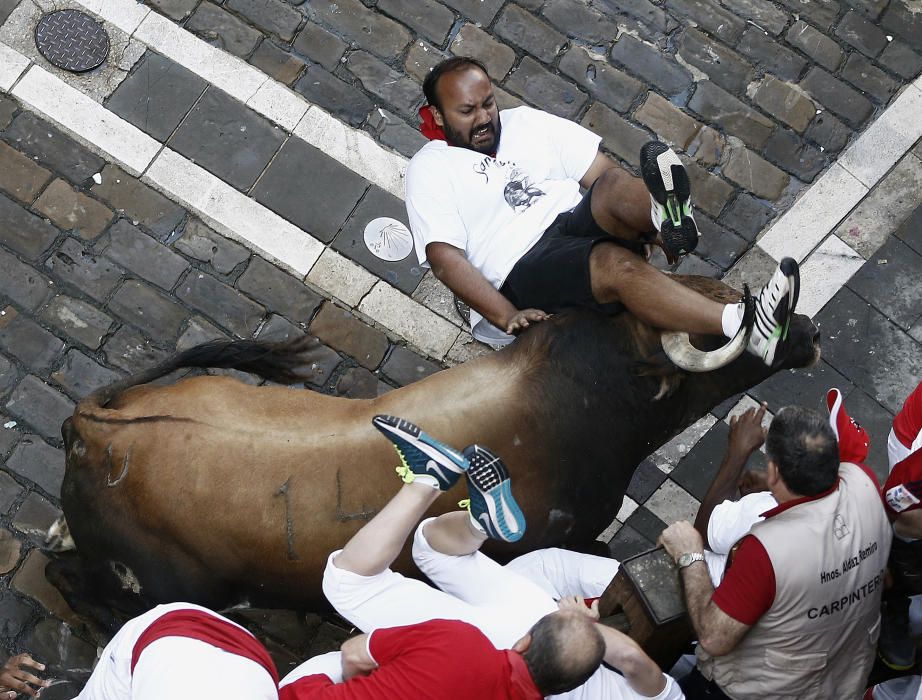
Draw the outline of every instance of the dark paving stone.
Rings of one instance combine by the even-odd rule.
[[[148,0],[148,4],[154,7],[169,18],[179,21],[184,19],[189,16],[201,0]]]
[[[622,35],[612,49],[611,56],[613,60],[644,81],[655,85],[667,95],[674,95],[682,92],[692,84],[692,77],[687,71],[676,63],[663,56],[659,51],[628,35]]]
[[[96,659],[96,647],[74,635],[69,626],[63,622],[49,618],[40,621],[36,626],[25,638],[23,642],[37,658],[41,658],[49,668],[69,671],[82,670],[87,671],[92,669]]]
[[[34,614],[32,607],[22,599],[5,590],[0,597],[0,636],[9,639],[17,637],[33,618]]]
[[[541,8],[541,14],[553,25],[564,34],[595,45],[605,45],[618,35],[619,31],[617,24],[597,8],[592,7],[578,0],[551,0],[546,3],[538,2],[534,3]]]
[[[901,82],[889,76],[889,74],[878,68],[867,57],[854,53],[847,59],[845,67],[841,70],[841,76],[847,81],[864,93],[871,96],[879,103],[886,103],[890,98],[901,86]]]
[[[275,34],[284,41],[289,41],[294,38],[295,32],[303,19],[303,15],[288,4],[277,0],[226,0],[225,6],[247,19],[256,27],[264,32]]]
[[[699,114],[707,121],[713,121],[755,149],[760,149],[768,139],[775,126],[773,122],[710,81],[697,82],[694,94],[689,102],[689,108]]]
[[[17,423],[14,421],[10,421],[8,416],[0,412],[0,460],[5,459],[12,451],[20,441],[21,434],[15,425],[8,428],[2,427],[9,422]],[[0,500],[5,499],[4,475],[0,471]]]
[[[5,143],[0,141],[0,189],[9,194],[17,200],[30,205],[51,177],[51,172],[37,165],[34,161]]]
[[[319,64],[328,71],[332,71],[338,66],[347,46],[346,42],[313,22],[308,22],[299,33],[292,45],[293,50],[305,56],[313,62]]]
[[[220,7],[206,0],[200,4],[193,15],[186,23],[185,28],[198,35],[207,42],[236,56],[245,57],[251,53],[262,37],[261,33],[238,18]]]
[[[526,55],[515,72],[506,82],[506,87],[523,97],[527,101],[537,104],[541,104],[546,111],[568,119],[574,119],[587,102],[587,96],[571,83],[546,70],[537,62]]]
[[[654,543],[662,532],[668,525],[645,508],[641,506],[626,520],[625,525],[630,527],[637,531],[641,536]]]
[[[189,265],[185,259],[129,223],[126,219],[119,219],[96,244],[95,250],[144,279],[164,289],[172,289]]]
[[[454,14],[443,5],[433,0],[378,0],[377,8],[408,26],[416,32],[438,44],[443,44],[455,20]]]
[[[822,30],[828,30],[839,15],[840,11],[840,4],[839,0],[815,0],[805,3],[800,0],[781,0],[781,4],[787,7],[790,11],[808,19],[815,25]]]
[[[749,194],[741,193],[730,206],[725,209],[718,220],[722,224],[737,232],[748,242],[754,242],[757,236],[774,216],[775,212],[773,208],[762,200],[756,198]]]
[[[344,360],[337,352],[321,344],[318,348],[312,351],[312,361],[309,370],[309,378],[306,383],[316,387],[325,387],[342,361]]]
[[[604,147],[620,158],[636,167],[639,162],[639,151],[643,144],[650,140],[651,136],[647,131],[638,127],[624,119],[620,115],[596,101],[589,109],[581,121],[581,125],[593,131],[602,137]],[[701,193],[693,185],[693,189],[696,193],[696,203],[701,205],[697,195]]]
[[[13,526],[20,532],[24,534],[36,545],[43,545],[48,529],[62,513],[55,505],[37,493],[30,493],[17,511],[13,519]]]
[[[0,242],[26,257],[35,260],[51,247],[59,232],[56,228],[41,218],[29,212],[20,205],[0,194]]]
[[[44,264],[57,279],[70,285],[98,301],[104,300],[116,285],[124,273],[121,268],[102,256],[97,256],[87,249],[83,243],[72,237],[67,237]]]
[[[841,290],[817,316],[823,336],[824,355],[828,363],[842,372],[889,411],[896,412],[922,375],[922,347],[890,321],[846,287]],[[894,367],[900,368],[900,372],[893,372]]]
[[[848,126],[827,111],[816,116],[805,133],[806,138],[820,145],[831,155],[838,153],[848,141],[852,133]]]
[[[377,121],[378,137],[381,143],[392,148],[407,157],[412,157],[428,140],[415,128],[409,126],[397,116],[385,110],[372,112],[369,122]],[[374,120],[377,115],[378,119]]]
[[[894,235],[917,253],[922,255],[922,206],[913,212],[900,226]]]
[[[471,19],[485,26],[489,25],[493,20],[503,4],[503,0],[446,0],[445,4],[461,13],[462,15]]]
[[[190,315],[188,311],[155,289],[137,280],[127,280],[118,290],[108,304],[108,309],[114,314],[138,328],[159,342],[168,342],[178,337],[181,328]]]
[[[246,190],[250,188],[285,139],[285,134],[266,119],[214,87],[209,87],[168,143],[170,146],[239,189]]]
[[[10,476],[5,472],[0,472],[0,512],[7,513],[23,492],[23,488]],[[4,600],[0,596],[0,609]],[[0,455],[5,453],[0,449]],[[4,432],[7,430],[0,428]]]
[[[231,273],[236,267],[247,260],[250,256],[250,251],[244,247],[218,234],[197,219],[193,219],[188,222],[182,235],[174,244],[177,249],[195,259],[211,265],[218,274],[225,275]]]
[[[816,410],[823,410],[827,390],[831,388],[839,388],[846,396],[855,388],[853,383],[822,359],[818,364],[810,368],[794,370],[783,370],[751,389],[748,393],[758,401],[767,403],[769,410],[773,413],[788,405],[799,405]],[[825,357],[827,342],[825,333],[823,351]]]
[[[608,549],[612,557],[620,561],[623,561],[633,556],[650,550],[655,547],[654,542],[646,538],[630,526],[623,525],[608,544]]]
[[[12,579],[12,588],[36,600],[42,607],[60,620],[65,620],[78,624],[79,620],[73,611],[64,600],[60,593],[47,579],[45,575],[45,570],[49,560],[47,556],[37,549],[33,549],[29,554]],[[56,655],[48,658],[57,658]]]
[[[641,462],[636,469],[627,488],[626,495],[633,499],[636,503],[643,503],[660,487],[667,477],[665,473],[655,465],[655,463],[648,458]]]
[[[107,164],[101,175],[102,183],[93,185],[91,191],[98,197],[107,202],[118,211],[123,213],[135,223],[144,227],[161,240],[167,238],[179,225],[185,216],[185,211],[162,195],[112,164]]]
[[[0,529],[0,574],[7,574],[15,568],[19,561],[22,550],[22,544],[13,533],[6,529]]]
[[[306,332],[283,317],[276,314],[272,314],[267,322],[263,324],[256,336],[258,340],[281,342],[304,336]]]
[[[544,63],[551,63],[566,42],[566,37],[548,24],[523,8],[515,4],[507,4],[494,26],[494,31],[499,38],[507,43],[520,48],[530,53]]]
[[[922,57],[903,42],[893,39],[878,58],[878,62],[884,67],[906,80],[913,80],[922,70]]]
[[[626,113],[643,89],[643,84],[607,63],[596,59],[586,50],[579,46],[569,49],[560,60],[560,70],[572,78],[592,95],[619,112]]]
[[[324,242],[332,240],[369,185],[363,178],[301,139],[289,138],[253,190],[252,195],[260,202]]]
[[[352,367],[345,371],[339,379],[336,389],[337,395],[349,398],[360,399],[374,398],[378,396],[378,387],[379,381],[377,377],[366,369],[359,367]]]
[[[676,268],[676,274],[693,275],[699,275],[716,279],[721,276],[721,269],[712,263],[703,259],[694,253],[685,257]]]
[[[846,123],[854,128],[861,127],[873,111],[873,105],[863,95],[815,65],[810,70],[800,85],[819,102],[834,113]]]
[[[740,55],[728,49],[705,34],[693,29],[688,29],[682,34],[680,54],[685,61],[706,73],[709,79],[724,89],[735,94],[742,94],[754,76],[754,67]]]
[[[847,43],[857,48],[863,53],[873,58],[880,54],[888,44],[886,33],[862,15],[861,11],[851,10],[841,19],[834,33]]]
[[[228,336],[212,324],[199,317],[193,317],[188,323],[185,329],[177,342],[176,347],[177,351],[181,351],[213,340],[222,339],[226,339]]]
[[[723,420],[738,403],[742,397],[742,394],[736,394],[715,407],[709,412],[718,419]]]
[[[881,18],[881,27],[885,30],[901,37],[911,46],[915,49],[922,48],[922,18],[908,6],[901,2],[891,3]]]
[[[113,319],[106,314],[82,300],[64,295],[59,295],[50,302],[42,312],[41,316],[44,321],[58,329],[71,338],[93,350],[97,349],[112,326]]]
[[[436,373],[442,369],[438,365],[420,356],[403,346],[395,346],[382,367],[381,372],[387,377],[400,386],[404,386]]]
[[[131,74],[116,89],[106,103],[107,108],[163,143],[170,136],[207,87],[207,82],[192,72],[171,60],[149,50]],[[104,175],[102,187],[109,188],[108,179]]]
[[[19,384],[7,400],[5,408],[8,413],[27,422],[47,439],[57,440],[61,438],[60,428],[63,421],[73,413],[74,403],[65,396],[33,375],[28,375]]]
[[[0,346],[7,354],[15,357],[33,371],[42,372],[48,370],[58,357],[64,345],[62,341],[27,317],[19,314],[11,307],[7,307],[4,314],[0,319]]]
[[[254,256],[247,268],[238,281],[237,288],[275,312],[284,316],[296,324],[308,324],[323,299],[296,278],[288,274],[261,258]]]
[[[389,343],[385,334],[367,325],[352,315],[349,311],[336,306],[331,302],[326,302],[310,325],[310,332],[327,345],[354,358],[358,363],[367,368],[374,369],[380,364],[388,349]]]
[[[786,37],[788,43],[803,52],[821,66],[832,72],[836,71],[842,62],[844,55],[844,51],[835,41],[804,21],[796,21],[787,32]]]
[[[121,378],[121,374],[102,366],[86,355],[76,349],[69,349],[60,368],[51,375],[52,380],[61,386],[72,397],[78,400],[84,398],[97,389],[101,388]]]
[[[735,43],[746,26],[746,22],[713,0],[666,0],[664,7],[676,14],[689,18],[699,26],[708,31],[729,44]]]
[[[700,501],[709,489],[726,453],[729,433],[729,426],[722,419],[709,430],[679,463],[671,473],[669,477]],[[746,468],[764,468],[765,463],[763,454],[757,451],[750,456]]]
[[[0,294],[11,300],[22,307],[33,310],[42,304],[55,291],[51,285],[51,280],[31,267],[24,264],[14,256],[0,249],[0,268],[3,272],[0,276]]]
[[[922,256],[900,240],[891,237],[855,275],[847,284],[849,288],[882,312],[892,321],[907,330],[915,325],[922,313],[922,307],[919,303],[918,285],[922,275]]]
[[[318,65],[308,65],[304,73],[293,88],[303,95],[307,100],[320,106],[338,119],[356,127],[360,126],[373,108],[374,104],[364,93],[336,77],[328,71]]]
[[[103,350],[107,363],[115,366],[129,373],[134,373],[152,367],[167,357],[167,352],[155,346],[134,329],[127,326],[123,326],[110,337],[103,346]]]
[[[287,85],[292,85],[300,75],[305,65],[304,61],[278,47],[267,39],[262,41],[257,49],[249,59],[250,63],[275,79]]]
[[[0,101],[0,129],[6,129],[12,121],[15,115],[19,110],[19,105],[14,99],[7,97],[3,97]],[[15,4],[15,0],[2,0],[6,3],[11,3]]]
[[[792,131],[784,129],[776,129],[765,145],[764,153],[766,158],[804,182],[811,183],[828,162],[825,154],[818,149],[804,142],[802,138]]]
[[[17,381],[17,373],[16,369],[8,359],[0,354],[0,396],[5,395],[7,391],[13,387]]]
[[[750,59],[755,66],[784,80],[795,81],[799,79],[808,63],[803,57],[780,44],[775,38],[768,36],[756,27],[749,27],[744,32],[736,49]]]
[[[366,7],[358,0],[337,0],[337,2],[314,2],[306,3],[303,9],[310,20],[331,28],[335,32],[347,40],[388,60],[401,53],[410,42],[412,37],[409,31],[398,23]]]
[[[79,145],[50,124],[39,119],[29,112],[22,112],[14,120],[12,124],[3,134],[4,139],[17,149],[34,158],[40,163],[62,174],[73,183],[80,184],[102,169],[106,162]]]
[[[70,184],[61,179],[55,179],[45,190],[32,207],[62,230],[77,232],[83,239],[94,239],[102,232],[113,218],[113,212],[98,201],[73,188]]]
[[[700,256],[724,271],[734,264],[739,257],[748,249],[748,243],[743,238],[715,223],[706,217],[701,216],[696,218],[700,234],[699,242],[695,252]]]
[[[345,65],[349,72],[358,79],[364,89],[394,107],[397,112],[409,119],[416,119],[417,111],[423,100],[423,96],[419,85],[399,71],[393,69],[366,51],[352,51]]]
[[[375,218],[384,217],[396,219],[408,226],[408,221],[404,202],[376,186],[372,185],[368,192],[346,222],[342,230],[333,241],[332,246],[337,250],[407,294],[411,294],[418,286],[426,270],[418,265],[418,259],[413,251],[402,260],[394,262],[382,260],[373,254],[365,244],[364,235],[365,226]]]
[[[60,487],[64,473],[64,455],[63,451],[50,446],[39,437],[34,435],[25,435],[6,463],[7,469],[22,477],[31,481],[40,486],[43,490],[56,498],[60,498]]]
[[[265,309],[231,287],[206,274],[192,272],[178,287],[176,295],[192,307],[205,315],[218,325],[226,328],[239,337],[251,337],[256,330],[265,315]]]

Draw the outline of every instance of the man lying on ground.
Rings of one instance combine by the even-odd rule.
[[[517,540],[524,532],[525,524],[512,496],[508,474],[500,459],[482,447],[473,445],[459,453],[435,441],[409,422],[378,416],[374,424],[393,441],[404,465],[401,469],[406,482],[383,521],[369,523],[341,552],[332,554],[324,578],[324,593],[340,614],[370,635],[368,665],[381,661],[374,647],[381,628],[445,618],[471,623],[498,648],[519,648],[522,639],[532,639],[529,649],[535,648],[535,632],[562,614],[585,622],[597,620],[597,612],[586,608],[581,593],[599,595],[617,570],[617,562],[553,549],[527,555],[512,567],[502,567],[478,551],[486,539]],[[604,661],[622,672],[623,676],[605,667],[567,686],[535,680],[544,695],[564,694],[567,698],[680,700],[678,688],[636,644],[618,631],[593,623],[589,627],[604,640]],[[465,475],[470,495],[469,511],[458,511],[417,523],[431,502]],[[386,569],[414,528],[413,556],[422,571],[442,590],[403,577]],[[301,678],[318,670],[321,660],[311,660],[282,680],[283,699],[289,684],[328,682],[323,677]],[[460,663],[465,674],[473,674],[465,651],[450,644],[437,668]],[[579,653],[585,642],[583,629],[580,634],[561,641],[568,655]],[[334,680],[337,665],[350,666],[345,645],[341,662],[336,653],[329,655],[327,675]],[[558,601],[549,591],[562,585],[572,585],[571,594]],[[532,573],[538,584],[516,573],[516,569]],[[469,692],[469,683],[464,684],[465,697],[482,697]],[[531,666],[531,652],[526,648],[522,655]],[[413,498],[404,495],[414,486]]]
[[[610,313],[626,308],[653,328],[733,338],[741,328],[742,309],[740,304],[723,305],[688,288],[651,266],[642,255],[645,242],[660,244],[670,261],[696,248],[699,233],[692,216],[689,178],[678,156],[662,142],[650,142],[640,150],[642,179],[631,175],[599,150],[600,138],[578,124],[526,106],[499,112],[487,69],[475,59],[454,56],[433,67],[424,82],[423,133],[433,139],[411,158],[406,177],[406,207],[420,265],[431,266],[435,276],[472,308],[471,327],[476,338],[497,344],[511,341],[509,335],[564,308],[578,306]],[[778,345],[783,341],[800,292],[797,261],[786,257],[758,296],[749,350],[771,365]]]

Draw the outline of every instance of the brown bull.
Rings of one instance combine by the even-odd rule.
[[[389,442],[370,425],[375,413],[393,414],[416,422],[437,438],[459,448],[477,441],[497,451],[508,463],[529,528],[517,551],[552,545],[586,547],[617,512],[634,469],[641,460],[721,401],[760,382],[778,369],[807,366],[818,357],[815,326],[805,317],[795,317],[786,349],[771,370],[747,353],[721,370],[696,375],[678,371],[657,352],[658,335],[626,314],[610,318],[586,311],[569,311],[533,327],[507,348],[371,400],[353,400],[279,386],[255,387],[227,377],[203,376],[184,379],[168,386],[140,385],[182,366],[235,367],[281,381],[292,363],[309,363],[314,340],[294,350],[248,342],[204,346],[83,400],[64,426],[67,465],[62,493],[63,509],[86,570],[94,572],[97,593],[115,580],[146,603],[186,599],[220,608],[244,600],[264,606],[304,607],[320,600],[320,580],[326,558],[378,510],[397,489],[396,457]],[[720,283],[696,279],[714,298],[731,299],[732,291]],[[461,485],[438,501],[435,511],[451,509],[465,494]]]

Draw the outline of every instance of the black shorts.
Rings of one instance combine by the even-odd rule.
[[[574,209],[559,214],[531,249],[514,266],[499,291],[518,309],[536,308],[549,313],[556,313],[567,307],[589,307],[605,313],[615,313],[623,309],[620,303],[603,304],[596,301],[592,294],[589,265],[589,254],[597,242],[616,240],[597,224],[591,213],[591,201],[593,186]]]

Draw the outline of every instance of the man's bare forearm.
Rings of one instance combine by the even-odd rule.
[[[701,502],[694,524],[695,529],[700,533],[706,546],[711,547],[708,538],[708,526],[711,515],[716,506],[726,500],[734,498],[738,493],[738,482],[743,469],[748,461],[749,454],[743,454],[732,449],[727,452],[713,481]]]
[[[436,277],[441,281],[456,295],[495,326],[504,330],[510,320],[519,310],[489,282],[462,254],[444,253],[435,255],[435,260],[430,253],[430,263]]]

